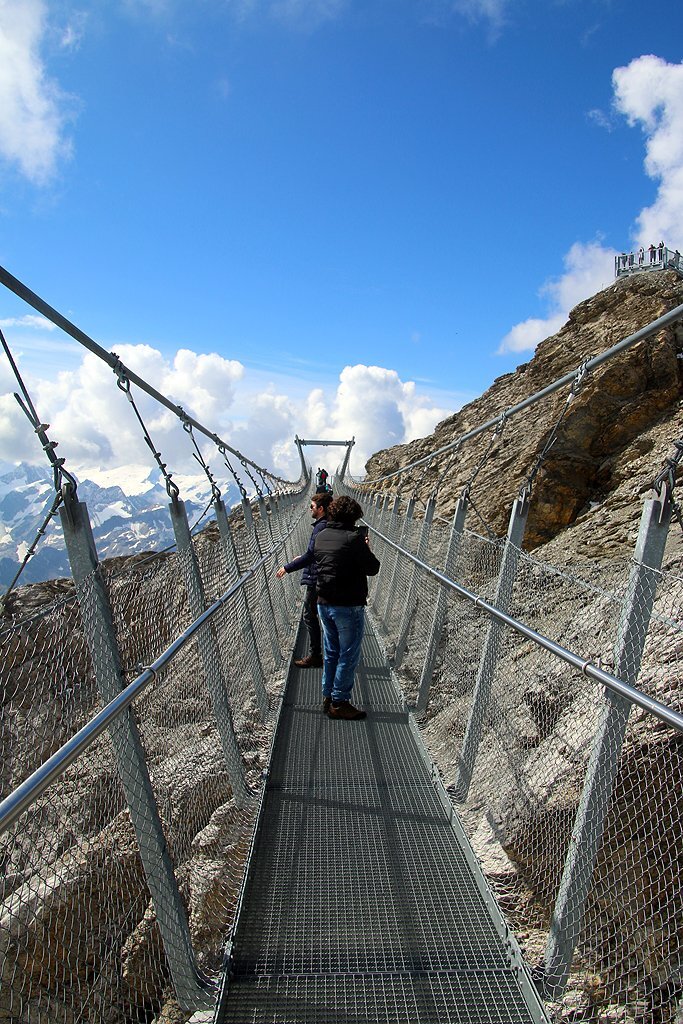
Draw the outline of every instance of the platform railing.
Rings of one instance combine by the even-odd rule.
[[[673,269],[683,276],[683,258],[678,250],[672,250],[662,244],[646,248],[642,247],[636,250],[620,254],[614,257],[615,274],[616,278],[638,272],[658,270]]]

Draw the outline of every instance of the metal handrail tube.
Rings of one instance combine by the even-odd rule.
[[[452,580],[391,540],[371,525],[370,531],[382,539],[442,584],[473,603],[477,607],[556,656],[577,668],[585,675],[591,678],[655,716],[669,726],[683,733],[683,715],[670,708],[651,697],[563,647],[554,641],[501,611],[461,585]]]
[[[495,427],[503,417],[507,419],[574,381],[578,376],[595,368],[621,352],[673,322],[683,318],[683,303],[603,352],[587,361],[549,385],[480,425],[469,431],[448,444],[421,458],[383,476],[372,478],[372,485],[388,480],[421,465],[477,436],[482,433]]]
[[[166,407],[183,421],[190,424],[218,445],[219,444],[236,457],[245,462],[258,471],[263,468],[232,447],[177,405],[171,401],[122,363],[115,354],[108,352],[80,329],[41,298],[4,268],[0,266],[0,282],[20,298],[35,309],[80,344],[108,364],[112,370],[118,367],[125,372],[126,377],[158,402]],[[267,471],[271,478],[283,483],[292,483]]]
[[[210,618],[219,611],[286,541],[306,512],[293,523],[287,536],[254,563],[235,583],[195,620],[134,680],[124,689],[8,796],[0,804],[0,835],[4,833],[20,816],[80,755],[121,714],[132,704],[135,699]]]

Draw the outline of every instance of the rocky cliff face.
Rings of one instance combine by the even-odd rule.
[[[590,539],[580,530],[572,534],[572,544],[592,546],[594,552],[613,550],[620,537],[626,540],[622,490],[638,493],[645,490],[679,433],[678,410],[682,392],[681,355],[683,348],[683,327],[679,322],[595,369],[585,380],[563,416],[554,441],[534,482],[525,546],[533,550],[590,517]],[[673,271],[624,278],[573,309],[563,329],[540,344],[532,361],[501,377],[480,397],[440,424],[431,436],[375,454],[366,465],[368,480],[375,480],[442,447],[501,414],[683,302],[683,280]],[[559,419],[567,398],[568,388],[509,418],[471,489],[476,506],[490,528],[499,535],[505,532],[511,504]],[[455,455],[447,453],[407,474],[377,485],[380,489],[412,491],[416,483],[419,494],[425,499],[438,484],[439,514],[447,518],[491,441],[491,433],[465,443]]]

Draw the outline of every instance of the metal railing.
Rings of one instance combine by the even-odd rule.
[[[345,489],[363,504],[373,547],[384,565],[371,592],[370,608],[431,753],[442,772],[457,811],[527,955],[550,1009],[580,1003],[609,1019],[631,1019],[627,1014],[660,1014],[641,1018],[674,1022],[683,984],[683,896],[682,891],[683,807],[680,796],[683,775],[683,621],[680,614],[683,580],[660,569],[672,506],[669,495],[646,501],[634,557],[582,568],[585,578],[537,561],[520,548],[527,508],[523,499],[514,504],[507,539],[485,538],[466,530],[467,496],[458,503],[451,528],[434,518],[413,522],[395,496],[374,495],[347,482]]]
[[[76,596],[51,604],[0,633],[3,767],[0,839],[2,918],[0,1018],[19,1021],[132,1020],[159,1009],[171,994],[187,1011],[214,1005],[224,946],[232,926],[283,678],[281,649],[291,645],[299,604],[295,579],[275,580],[275,565],[298,554],[308,541],[307,491],[238,506],[229,519],[218,501],[215,528],[179,542],[177,552],[141,562],[113,575],[87,564],[87,520],[79,523],[80,505],[66,506],[64,527],[73,562]],[[261,619],[263,634],[253,632]]]
[[[657,246],[652,245],[647,248],[641,247],[636,251],[632,251],[615,256],[614,260],[615,270],[615,278],[639,272],[668,269],[672,269],[683,275],[683,258],[678,250],[671,250],[662,243]]]

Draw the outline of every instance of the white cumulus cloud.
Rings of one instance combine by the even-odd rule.
[[[59,159],[69,154],[70,143],[65,134],[65,98],[56,83],[47,76],[41,54],[47,23],[47,8],[43,0],[4,0],[0,5],[0,156],[9,163],[17,166],[28,179],[38,184],[43,184],[53,175]]]
[[[153,469],[155,463],[133,409],[108,365],[91,353],[86,353],[75,371],[61,371],[52,381],[26,374],[27,384],[39,416],[50,423],[49,436],[60,444],[60,454],[67,459],[67,468],[82,477],[90,472],[123,465],[146,463]],[[242,364],[215,354],[197,354],[183,348],[170,360],[149,345],[124,345],[117,350],[122,362],[193,417],[222,436],[230,427],[229,414],[235,395],[235,389],[244,372]],[[174,414],[132,384],[131,394],[154,444],[171,472],[198,472],[192,442]],[[0,459],[41,462],[44,457],[27,421],[10,393],[17,386],[4,366],[0,378],[1,401],[0,422]],[[199,431],[194,431],[200,450],[216,452],[215,446]]]
[[[338,440],[356,439],[351,458],[351,466],[355,473],[362,474],[366,460],[377,451],[430,433],[438,422],[455,410],[436,407],[427,397],[417,395],[414,381],[403,382],[395,370],[382,367],[359,364],[345,367],[341,373],[335,394],[326,403],[320,391],[312,392],[307,407],[309,436]],[[343,449],[328,449],[326,456],[334,469],[343,456]]]
[[[186,349],[181,349],[176,353],[172,368],[163,368],[161,392],[175,395],[185,410],[192,413],[199,420],[206,423],[219,422],[223,411],[232,404],[235,393],[235,385],[243,377],[244,367],[238,361],[226,359],[215,353],[198,354]]]
[[[42,316],[33,314],[23,315],[25,316],[0,319],[0,328],[6,328],[15,327],[42,330],[54,331],[56,327],[53,323]]]
[[[640,125],[646,139],[645,170],[649,177],[658,182],[658,191],[654,203],[638,214],[635,244],[646,246],[663,240],[673,248],[680,248],[683,240],[683,64],[670,64],[655,55],[646,55],[638,58],[625,67],[617,68],[613,74],[615,105],[632,126]]]
[[[10,463],[17,461],[24,461],[36,463],[38,454],[42,455],[41,451],[32,428],[26,416],[19,406],[13,394],[9,391],[0,394],[0,461],[4,460]],[[9,388],[13,386],[13,382],[3,380],[5,375],[0,372],[0,390],[4,390],[5,386]]]
[[[335,386],[314,388],[303,394],[299,381],[280,377],[278,388],[258,382],[240,363],[212,353],[201,354],[182,348],[170,359],[148,344],[117,346],[118,357],[132,371],[252,461],[288,479],[296,479],[301,471],[294,436],[310,440],[355,440],[351,464],[353,473],[363,474],[365,461],[377,450],[429,434],[437,423],[455,410],[439,407],[411,381],[402,381],[395,370],[377,366],[345,366]],[[50,424],[48,436],[59,443],[59,454],[66,459],[66,468],[78,477],[100,477],[123,466],[121,485],[131,490],[125,467],[146,465],[154,471],[155,462],[135,413],[107,363],[87,351],[74,369],[63,370],[50,380],[40,378],[39,363],[23,375],[39,416]],[[192,441],[174,413],[131,384],[131,394],[156,449],[172,474],[199,474]],[[8,366],[0,359],[0,460],[44,463],[44,455],[29,424],[12,395],[16,385]],[[214,444],[197,429],[193,434],[219,485],[231,476]],[[343,447],[308,448],[304,455],[314,468],[322,464],[333,474],[345,456]],[[248,488],[252,487],[238,463],[234,464]]]

